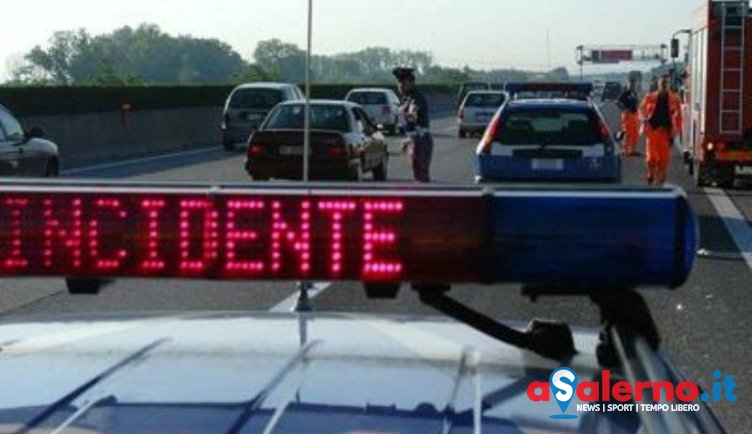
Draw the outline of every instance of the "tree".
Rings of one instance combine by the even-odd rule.
[[[85,30],[81,29],[77,31],[63,31],[54,33],[50,46],[46,51],[37,45],[24,57],[31,65],[37,67],[44,71],[52,81],[61,84],[70,84],[90,81],[96,74],[97,68],[102,58],[102,54],[97,45],[93,43],[91,36]]]
[[[128,83],[137,82],[157,84],[213,83],[218,84],[227,83],[245,71],[247,64],[230,46],[216,39],[203,39],[186,36],[174,37],[162,32],[158,26],[151,24],[142,24],[136,30],[126,26],[108,34],[92,37],[85,30],[57,32],[52,36],[48,49],[36,46],[25,57],[28,63],[14,72],[14,76],[22,78],[28,76],[30,71],[43,71],[45,77],[57,84],[82,84],[120,82]]]
[[[253,55],[254,60],[257,65],[267,71],[279,71],[282,79],[287,81],[298,82],[304,81],[305,77],[305,51],[301,50],[297,45],[283,42],[278,39],[273,39],[262,41],[258,43]]]

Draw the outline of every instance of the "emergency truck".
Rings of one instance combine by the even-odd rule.
[[[695,12],[688,45],[687,66],[689,76],[685,94],[685,119],[682,137],[685,147],[684,158],[697,187],[714,184],[728,188],[733,186],[738,170],[752,167],[752,12],[748,0],[709,0]],[[678,47],[678,41],[672,40],[672,46]]]

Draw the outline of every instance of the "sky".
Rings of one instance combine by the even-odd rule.
[[[548,45],[552,66],[575,67],[575,46],[582,44],[648,44],[667,43],[673,31],[690,25],[693,11],[701,4],[701,0],[437,0],[313,0],[313,53],[328,54],[358,50],[368,46],[383,46],[395,49],[425,50],[432,52],[436,63],[448,66],[468,65],[483,69],[509,67],[543,70],[548,66]],[[257,41],[276,38],[306,47],[307,0],[53,0],[13,1],[3,7],[3,30],[0,45],[0,78],[8,78],[9,68],[36,44],[45,46],[54,31],[85,28],[92,34],[106,33],[125,25],[136,26],[143,22],[155,23],[168,33],[217,38],[231,44],[245,59],[250,59]]]

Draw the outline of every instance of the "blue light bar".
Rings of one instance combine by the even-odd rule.
[[[505,84],[504,90],[513,95],[514,94],[524,92],[571,92],[589,95],[593,90],[593,83],[555,82],[511,82]]]
[[[307,189],[296,185],[272,185],[262,188],[246,185],[209,185],[67,182],[28,182],[0,181],[0,276],[132,277],[243,280],[315,280],[391,282],[552,284],[591,287],[679,286],[687,279],[692,267],[697,241],[697,224],[685,194],[680,189],[563,189],[539,188],[493,189],[489,187],[419,188],[412,186],[360,186],[316,185]]]
[[[676,188],[663,190],[559,191],[521,192],[509,191],[496,193],[493,212],[493,281],[551,284],[634,286],[658,285],[676,287],[684,283],[691,270],[697,246],[697,222],[685,194]]]

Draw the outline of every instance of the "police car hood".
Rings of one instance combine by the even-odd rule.
[[[551,371],[562,364],[498,342],[457,322],[435,318],[370,316],[364,315],[216,314],[42,318],[0,322],[0,432],[13,432],[23,427],[49,431],[66,426],[70,432],[147,433],[237,433],[266,432],[289,433],[371,433],[456,432],[571,432],[634,432],[630,422],[612,419],[620,413],[586,413],[573,420],[552,420],[549,415],[562,414],[555,401],[534,403],[526,395],[530,381],[548,381]],[[594,363],[595,334],[575,329],[575,344],[580,353],[564,364],[577,372],[581,380],[596,380],[601,371]]]

